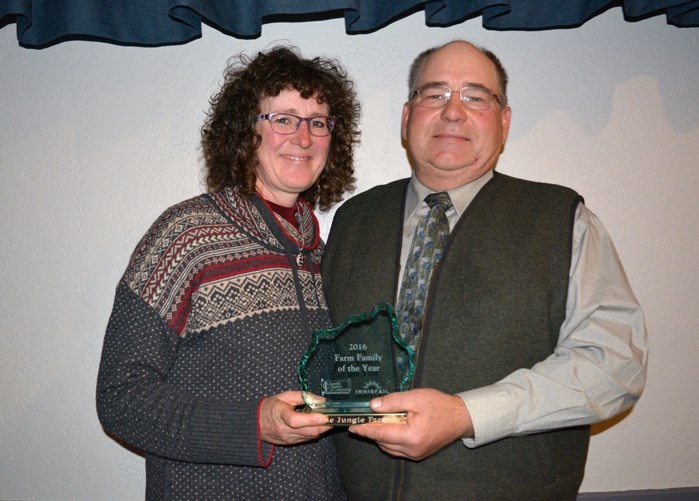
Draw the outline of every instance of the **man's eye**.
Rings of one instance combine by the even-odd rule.
[[[488,102],[491,96],[485,92],[474,89],[465,93],[465,99],[471,102],[479,103]]]

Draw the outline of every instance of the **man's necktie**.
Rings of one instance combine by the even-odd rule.
[[[452,205],[449,196],[446,192],[429,194],[425,199],[430,208],[428,213],[421,217],[416,228],[405,267],[397,307],[397,315],[401,336],[412,348],[416,348],[421,329],[426,296],[432,271],[435,265],[440,261],[449,232],[448,220],[445,213]]]

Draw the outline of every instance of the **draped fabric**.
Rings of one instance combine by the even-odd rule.
[[[346,33],[355,34],[375,31],[405,16],[424,10],[426,26],[450,26],[481,15],[484,28],[502,30],[540,30],[580,26],[593,17],[613,7],[621,7],[626,20],[633,21],[664,14],[668,23],[680,27],[699,27],[699,0],[411,0],[102,0],[0,0],[0,29],[16,24],[18,42],[24,47],[41,48],[68,40],[93,40],[126,45],[154,46],[186,43],[201,36],[203,22],[239,39],[260,37],[264,22],[297,22],[344,17]]]

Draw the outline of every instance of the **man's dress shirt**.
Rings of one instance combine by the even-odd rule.
[[[467,447],[476,447],[510,436],[523,435],[557,428],[594,423],[611,417],[631,407],[639,397],[645,383],[647,340],[643,312],[631,289],[611,239],[600,221],[583,203],[576,208],[566,314],[554,353],[531,368],[521,368],[492,385],[463,392],[458,394],[464,401],[472,419],[475,437],[462,440]],[[413,174],[407,193],[400,268],[403,270],[415,228],[421,215],[429,209],[423,199],[432,191],[420,183]],[[464,186],[448,191],[453,204],[447,215],[451,230],[483,186],[494,176],[490,170],[484,176]]]

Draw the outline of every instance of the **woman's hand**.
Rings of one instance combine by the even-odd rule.
[[[270,397],[265,398],[260,407],[259,416],[260,431],[262,440],[270,444],[283,445],[291,445],[308,441],[316,438],[330,430],[332,426],[327,425],[327,417],[321,414],[300,412],[295,409],[304,404],[301,391],[286,391]]]

